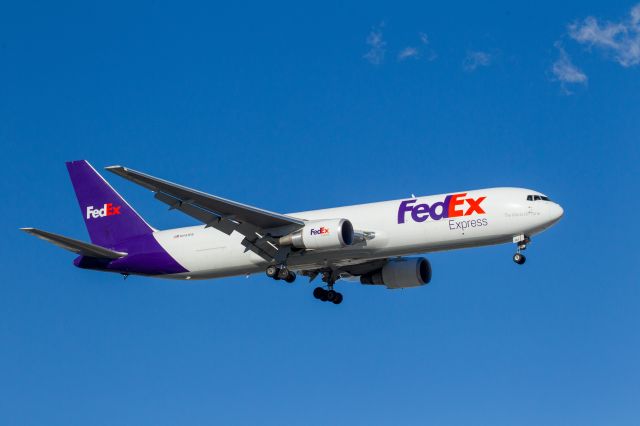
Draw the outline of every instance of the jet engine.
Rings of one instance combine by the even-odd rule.
[[[367,274],[361,275],[360,280],[361,284],[378,285],[384,285],[390,289],[417,287],[428,284],[431,280],[432,274],[431,266],[428,260],[422,257],[416,257],[412,258],[402,258],[389,260],[382,268]]]
[[[306,221],[303,228],[280,238],[279,245],[290,245],[296,248],[303,249],[321,250],[325,249],[338,249],[352,244],[354,240],[354,230],[350,221],[346,219],[329,219],[325,220],[318,220]]]

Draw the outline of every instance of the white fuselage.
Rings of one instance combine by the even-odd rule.
[[[540,200],[528,201],[526,196],[543,195],[536,191],[519,188],[492,188],[456,193],[428,196],[294,213],[288,215],[305,220],[346,218],[351,222],[356,232],[366,232],[368,239],[340,249],[329,251],[304,251],[292,253],[286,263],[291,270],[316,269],[322,267],[337,267],[390,257],[512,242],[514,237],[521,235],[531,236],[544,230],[559,220],[563,214],[562,208],[554,202]],[[263,271],[268,264],[264,259],[243,247],[240,243],[244,237],[236,232],[227,235],[210,227],[194,226],[155,232],[154,237],[169,254],[189,272],[164,276],[179,279],[200,279],[249,274]],[[457,205],[453,207],[454,216],[444,217],[442,206],[432,215],[420,205],[435,206],[457,193]],[[475,210],[473,203],[482,200]]]

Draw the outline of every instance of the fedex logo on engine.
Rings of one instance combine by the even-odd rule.
[[[94,208],[94,206],[87,206],[86,211],[86,219],[97,218],[115,215],[121,214],[121,206],[115,206],[111,203],[106,203],[100,208]]]
[[[481,214],[486,214],[480,205],[487,197],[471,198],[465,198],[468,193],[459,193],[446,196],[443,201],[433,203],[430,207],[428,204],[414,204],[418,199],[405,200],[401,202],[399,207],[397,220],[398,224],[405,223],[406,214],[410,212],[411,219],[416,222],[423,222],[430,218],[434,220],[439,220],[443,218],[450,218],[470,215],[474,213]]]
[[[329,229],[325,227],[321,227],[317,229],[312,228],[310,231],[310,235],[325,235],[329,234]]]

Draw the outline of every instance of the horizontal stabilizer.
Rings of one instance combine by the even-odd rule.
[[[77,254],[96,258],[117,259],[126,256],[128,253],[114,251],[97,245],[85,242],[60,235],[44,231],[34,228],[19,228],[23,231]]]

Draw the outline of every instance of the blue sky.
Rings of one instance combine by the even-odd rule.
[[[220,4],[4,2],[0,18],[0,141],[4,158],[0,182],[4,201],[1,251],[4,273],[0,286],[0,423],[25,425],[304,424],[336,424],[636,425],[640,423],[639,253],[636,240],[640,112],[640,10],[634,2],[540,1],[533,7],[502,1],[491,4],[464,1],[439,6],[416,3]],[[303,279],[291,287],[260,276],[188,284],[75,270],[70,254],[17,231],[18,226],[34,226],[86,240],[87,236],[63,162],[84,157],[98,167],[122,164],[202,190],[275,211],[285,212],[493,186],[523,186],[543,191],[565,207],[565,217],[556,227],[534,239],[522,268],[513,264],[509,245],[428,255],[435,272],[431,285],[399,292],[340,283],[346,301],[339,307],[316,302]],[[148,192],[115,176],[106,177],[151,224],[161,229],[194,224],[192,220],[159,204]]]

